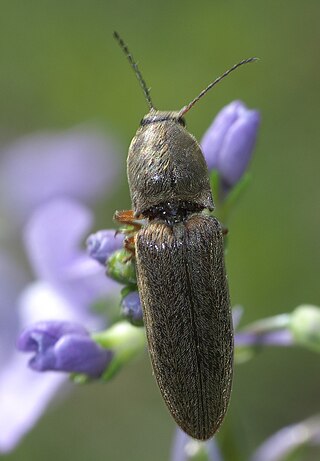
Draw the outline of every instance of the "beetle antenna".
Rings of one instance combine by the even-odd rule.
[[[212,82],[194,99],[187,105],[182,108],[179,113],[179,117],[181,117],[185,115],[204,95],[213,87],[217,84],[228,75],[239,67],[245,64],[257,61],[260,58],[253,57],[241,61],[226,71]]]
[[[136,62],[135,61],[132,54],[123,40],[120,36],[115,30],[114,32],[114,38],[116,39],[124,53],[129,61],[131,66],[133,69],[142,89],[150,109],[154,109],[149,90],[144,79],[143,78],[141,73]]]

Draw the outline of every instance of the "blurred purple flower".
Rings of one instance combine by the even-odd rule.
[[[36,210],[28,223],[24,238],[28,252],[32,247],[33,255],[31,262],[35,268],[38,280],[26,286],[16,301],[15,305],[5,306],[15,318],[21,329],[41,320],[61,320],[81,323],[91,330],[104,326],[104,319],[90,311],[90,306],[97,298],[106,296],[117,291],[117,284],[106,278],[102,266],[87,256],[84,250],[80,251],[75,246],[88,231],[92,217],[87,209],[74,201],[60,199],[49,203]],[[27,368],[26,358],[11,350],[3,364],[3,372],[0,378],[0,398],[1,402],[0,423],[0,451],[7,451],[13,448],[23,434],[33,426],[60,385],[66,380],[66,376],[47,374],[36,374]],[[54,226],[60,216],[64,216],[59,225]],[[15,338],[11,338],[11,348],[14,348]],[[27,393],[29,399],[24,399]],[[64,245],[69,242],[68,248]]]
[[[258,448],[250,459],[250,461],[283,461],[300,446],[308,444],[313,444],[320,445],[320,417],[313,417],[299,423],[288,426],[281,429],[269,438]]]
[[[7,359],[13,351],[13,345],[17,336],[18,332],[19,315],[16,309],[14,309],[14,305],[16,302],[17,294],[21,291],[28,281],[28,277],[19,265],[1,248],[0,251],[0,370],[2,371],[5,363]],[[0,373],[0,389],[1,387],[1,379],[2,373]],[[0,409],[1,407],[1,390],[0,392]]]
[[[90,338],[88,331],[81,325],[75,323],[63,321],[46,321],[44,322],[39,322],[25,329],[19,338],[18,345],[19,350],[34,353],[34,356],[30,359],[29,364],[32,369],[39,371],[47,371],[47,370],[82,373],[86,374],[93,377],[99,377],[106,368],[112,357],[112,352],[102,348]]]
[[[91,204],[104,195],[113,186],[118,170],[114,146],[98,131],[89,127],[84,126],[62,133],[42,133],[25,137],[20,139],[0,152],[0,198],[1,208],[7,212],[13,222],[21,223],[29,216],[36,207],[54,198],[66,196],[87,204]]]
[[[96,260],[105,267],[106,262],[110,255],[117,250],[122,248],[123,245],[124,235],[120,233],[116,234],[115,230],[101,230],[89,236],[86,241],[87,250],[90,257]]]
[[[178,427],[175,432],[174,440],[171,452],[170,461],[190,461],[193,459],[198,459],[198,455],[200,450],[205,451],[206,455],[206,459],[209,461],[223,461],[223,458],[217,443],[215,437],[206,442],[201,442],[193,439],[185,433]]]
[[[291,346],[295,344],[294,337],[290,327],[292,314],[278,314],[278,315],[262,319],[259,320],[250,324],[243,329],[235,333],[235,344],[239,347],[243,346],[247,347],[272,346]]]
[[[25,249],[37,279],[44,280],[59,291],[62,295],[76,306],[79,313],[83,305],[82,314],[88,316],[92,319],[92,313],[88,312],[88,306],[96,299],[103,296],[118,285],[110,279],[106,278],[103,268],[94,260],[87,255],[85,250],[80,248],[80,244],[93,224],[93,215],[88,209],[78,203],[68,199],[57,199],[37,209],[33,214],[24,229],[23,241],[25,245]]]
[[[43,136],[27,138],[6,151],[5,158],[0,161],[1,191],[2,206],[12,212],[12,220],[7,227],[12,230],[18,229],[21,235],[15,232],[2,236],[6,246],[13,249],[12,255],[18,252],[22,242],[35,277],[30,284],[31,274],[20,274],[14,267],[13,255],[9,260],[0,251],[0,364],[1,368],[0,383],[0,453],[12,450],[26,432],[32,428],[56,392],[67,379],[66,375],[51,373],[39,374],[27,368],[27,357],[16,350],[15,345],[18,332],[36,322],[50,319],[80,323],[90,330],[102,327],[106,320],[90,311],[90,306],[97,300],[114,294],[119,285],[105,277],[103,268],[80,248],[80,244],[92,225],[93,215],[79,200],[89,203],[103,194],[116,172],[114,155],[101,136],[86,135],[76,131],[60,136]],[[83,335],[77,343],[88,354],[89,348]],[[61,348],[76,345],[74,336],[63,342]],[[24,266],[18,263],[19,271]],[[74,350],[74,361],[78,351]]]
[[[236,346],[269,346],[292,346],[294,343],[292,334],[289,330],[283,329],[281,330],[265,332],[256,332],[244,331],[236,333],[235,338],[235,342]]]
[[[4,267],[8,288],[3,298],[5,326],[15,324],[14,333],[18,329],[27,328],[20,339],[20,348],[37,353],[30,362],[33,368],[39,370],[49,369],[85,372],[94,375],[100,374],[110,359],[110,353],[101,349],[91,340],[85,331],[103,327],[103,319],[89,310],[92,304],[100,298],[116,293],[119,285],[106,278],[101,264],[122,242],[123,236],[111,237],[110,231],[103,231],[88,239],[88,254],[79,248],[81,241],[92,225],[92,214],[82,203],[89,204],[103,195],[110,185],[115,174],[115,162],[108,146],[102,138],[93,134],[88,135],[75,131],[61,135],[44,135],[26,138],[6,150],[0,163],[0,208],[7,213],[11,237],[19,229],[24,247],[36,280],[26,285],[17,282],[16,274]],[[26,368],[27,358],[14,350],[15,337],[7,334],[0,337],[0,352],[4,351],[2,357],[0,383],[0,451],[10,451],[38,419],[57,390],[66,379],[65,375],[50,373],[38,374]],[[140,304],[136,293],[130,293],[123,301],[123,306],[136,317]],[[63,328],[50,339],[59,322],[69,322],[84,325],[85,329],[75,327],[68,332]],[[227,127],[229,135],[235,143],[234,131],[245,138],[241,123],[234,122]],[[235,152],[229,149],[228,158],[235,157]],[[20,242],[14,241],[12,247],[17,248]],[[52,325],[48,320],[60,321]],[[248,141],[241,143],[248,146]],[[39,326],[39,321],[46,321]],[[82,359],[92,357],[87,361]]]
[[[203,137],[201,143],[202,148],[209,170],[217,170],[224,189],[229,189],[237,183],[247,168],[256,142],[257,133],[260,123],[260,116],[258,111],[254,110],[250,110],[240,101],[234,101],[226,106],[220,111]]]

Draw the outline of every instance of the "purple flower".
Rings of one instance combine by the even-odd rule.
[[[285,346],[299,345],[318,352],[320,351],[320,307],[313,305],[304,304],[297,307],[289,314],[281,314],[271,317],[259,320],[249,325],[244,329],[236,333],[235,340],[237,346],[258,346],[262,345]]]
[[[239,347],[243,346],[248,347],[257,347],[265,345],[274,346],[292,346],[294,342],[293,334],[290,330],[290,321],[292,314],[280,314],[275,316],[259,320],[249,325],[244,329],[236,332],[235,337],[235,344]]]
[[[294,343],[293,338],[291,332],[285,329],[281,329],[283,330],[260,332],[256,332],[246,331],[238,332],[235,336],[235,342],[236,346],[256,346],[254,347],[263,346],[292,346]]]
[[[220,111],[203,137],[201,143],[202,148],[209,170],[217,170],[219,174],[223,187],[229,189],[237,183],[247,168],[255,145],[258,130],[260,122],[260,116],[258,111],[254,110],[250,110],[240,101],[234,101],[225,107]]]
[[[78,200],[86,204],[91,204],[104,195],[112,186],[117,175],[118,165],[114,154],[115,148],[99,131],[87,126],[80,127],[63,133],[48,132],[24,137],[9,146],[1,152],[0,173],[0,202],[2,210],[8,214],[13,224],[25,221],[35,208],[51,199],[64,196]]]
[[[19,321],[19,317],[18,312],[13,308],[16,302],[17,294],[21,291],[28,281],[28,277],[19,265],[1,248],[0,253],[0,336],[0,404],[2,399],[1,389],[2,373],[8,358],[13,352],[13,345],[16,337],[19,331],[18,327]]]
[[[15,349],[16,338],[21,330],[39,321],[55,320],[79,323],[89,330],[94,330],[105,326],[105,319],[90,309],[97,299],[104,299],[119,292],[118,285],[105,277],[103,268],[86,254],[81,245],[93,222],[92,214],[79,200],[90,203],[103,194],[115,175],[113,152],[100,136],[75,131],[63,135],[30,137],[7,149],[0,161],[0,191],[2,212],[7,211],[6,224],[10,232],[1,236],[4,247],[14,250],[8,258],[0,248],[0,367],[0,453],[12,450],[26,432],[32,428],[62,384],[66,385],[68,375],[55,373],[37,373],[27,367],[27,357]],[[82,335],[78,338],[72,335],[57,341],[55,348],[59,347],[60,360],[64,346],[68,352],[64,366],[68,367],[75,363],[79,351],[72,348],[75,344],[90,357],[96,357],[97,348],[89,338]],[[25,254],[21,258],[24,264],[19,263],[19,248],[24,247],[30,266],[29,271],[22,271],[26,261]],[[71,350],[74,354],[70,365]],[[94,365],[91,372],[97,372]]]
[[[193,439],[182,431],[180,428],[177,428],[175,434],[174,440],[171,452],[171,461],[190,461],[193,459],[198,459],[198,455],[201,453],[202,454],[201,459],[203,459],[203,455],[205,455],[205,459],[209,461],[223,461],[223,458],[217,443],[215,437],[206,442],[201,442]]]
[[[137,325],[143,325],[143,316],[141,303],[138,291],[133,291],[135,292],[131,292],[122,299],[121,307],[123,316],[127,318],[132,324]]]
[[[300,446],[308,444],[313,444],[320,445],[320,417],[314,417],[301,422],[297,424],[293,424],[281,429],[269,438],[258,448],[250,459],[250,461],[283,461]]]
[[[77,311],[83,313],[91,319],[93,318],[92,312],[88,312],[88,306],[95,300],[102,297],[116,289],[117,284],[106,277],[103,269],[98,262],[89,257],[84,250],[79,247],[81,242],[93,223],[93,215],[88,209],[73,200],[65,199],[57,199],[39,208],[35,211],[25,227],[23,238],[25,249],[37,279],[48,282],[77,307]]]
[[[102,230],[90,235],[87,239],[86,244],[88,253],[90,257],[96,260],[101,264],[105,266],[107,260],[113,252],[123,247],[123,242],[124,238],[123,234],[116,234],[115,230]]]
[[[57,320],[81,323],[91,330],[104,327],[104,319],[90,311],[90,305],[98,298],[105,297],[118,291],[117,285],[106,278],[103,269],[98,263],[87,256],[84,250],[77,249],[76,245],[87,232],[91,222],[91,216],[88,210],[73,201],[60,199],[43,206],[35,212],[29,222],[25,233],[24,240],[28,251],[33,250],[31,262],[34,266],[38,279],[24,288],[20,294],[12,295],[12,304],[7,306],[7,315],[15,319],[16,325],[21,329],[41,320]],[[39,374],[27,369],[27,360],[22,354],[14,351],[15,337],[7,338],[12,343],[6,346],[8,350],[0,379],[0,398],[1,402],[0,423],[0,451],[7,451],[13,448],[25,432],[31,429],[57,390],[67,379],[66,375]],[[64,217],[59,226],[52,225],[62,216]],[[24,399],[27,393],[29,399]],[[66,240],[70,245],[65,245]]]
[[[32,352],[35,354],[29,362],[30,367],[37,371],[45,371],[49,370],[69,372],[83,373],[93,377],[99,377],[106,368],[112,357],[112,352],[104,349],[91,339],[86,329],[77,323],[58,321],[48,321],[44,322],[39,322],[25,329],[19,338],[18,345],[19,350],[27,352]]]

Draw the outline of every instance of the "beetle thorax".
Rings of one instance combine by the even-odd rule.
[[[214,209],[207,166],[199,145],[196,139],[184,128],[184,120],[180,118],[177,112],[162,112],[153,110],[142,120],[141,125],[131,143],[129,150],[127,164],[129,184],[133,209],[137,215],[147,215],[150,210],[155,210],[157,206],[162,207],[169,203],[171,207],[176,208],[190,206],[190,210]]]

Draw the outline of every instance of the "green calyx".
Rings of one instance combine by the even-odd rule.
[[[133,259],[131,253],[124,249],[121,249],[114,252],[107,261],[107,275],[115,280],[120,283],[127,285],[136,285],[136,275],[135,264]]]
[[[103,332],[94,333],[91,338],[98,343],[102,347],[106,349],[112,350],[114,355],[110,363],[101,378],[104,381],[111,379],[120,369],[144,350],[146,341],[144,328],[138,328],[126,321],[122,321],[115,324]]]

